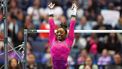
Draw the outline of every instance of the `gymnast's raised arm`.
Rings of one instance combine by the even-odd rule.
[[[49,42],[51,45],[52,39],[54,39],[55,35],[55,30],[54,32],[55,28],[55,25],[53,17],[53,10],[52,10],[55,5],[55,4],[50,3],[48,6],[50,8],[49,13],[49,18],[48,23],[49,21],[50,27],[49,38]]]
[[[76,17],[77,7],[75,3],[73,4],[72,5],[72,13],[71,18],[69,31],[68,35],[68,39],[71,41],[69,42],[70,44],[71,47],[74,39],[74,29],[76,21]]]

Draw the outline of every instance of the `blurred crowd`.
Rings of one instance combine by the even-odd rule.
[[[24,29],[31,29],[48,30],[50,29],[48,21],[48,18],[49,8],[46,6],[51,2],[55,3],[56,5],[53,10],[54,12],[54,18],[56,26],[58,27],[60,23],[65,23],[69,26],[70,19],[71,15],[71,6],[74,1],[77,5],[78,7],[77,14],[77,22],[75,28],[75,30],[122,30],[122,0],[75,0],[77,1],[71,0],[9,0],[8,5],[7,21],[8,25],[8,42],[11,43],[17,52],[22,53],[24,49],[20,49],[19,45],[23,43],[24,37]],[[112,33],[98,33],[100,34],[92,33],[76,33],[74,42],[73,47],[71,51],[71,53],[68,58],[69,69],[92,69],[105,68],[107,69],[111,68],[116,69],[122,69],[122,33],[114,33],[110,32]],[[32,34],[28,34],[27,49],[27,68],[30,69],[51,69],[52,65],[50,53],[50,46],[48,42],[48,33],[40,33],[34,34],[36,33],[30,33]],[[19,67],[22,65],[21,61],[14,51],[10,51],[9,54],[9,65],[10,69],[14,69],[15,66],[16,68],[17,69],[23,69]],[[4,32],[4,18],[3,20],[4,15],[2,10],[4,9],[2,7],[0,10],[0,54],[4,52]],[[114,15],[109,15],[109,17],[107,17],[102,13],[103,11],[118,12],[114,14],[119,16],[115,18]],[[4,60],[4,55],[0,55],[0,63],[3,64]],[[114,66],[113,68],[111,65],[118,65],[118,67]],[[107,65],[109,66],[105,67],[103,67]],[[111,17],[111,20],[108,19]],[[11,49],[10,47],[9,50]]]

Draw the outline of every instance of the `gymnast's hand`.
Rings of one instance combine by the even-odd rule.
[[[77,3],[73,3],[71,8],[72,10],[72,16],[76,16],[77,12],[77,8],[78,8],[76,4]]]
[[[48,7],[51,9],[53,9],[55,5],[55,3],[54,5],[51,1],[51,3],[49,3]]]
[[[53,9],[55,5],[55,3],[54,5],[51,1],[51,3],[49,3],[48,7],[50,8],[48,13],[51,18],[53,15]]]

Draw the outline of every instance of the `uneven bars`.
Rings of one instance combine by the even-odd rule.
[[[122,33],[122,30],[74,30],[75,33]],[[32,29],[34,30],[28,30],[28,33],[49,33],[49,30],[38,30]],[[55,29],[55,31],[56,31],[56,30]],[[69,31],[69,30],[68,29],[68,31]]]

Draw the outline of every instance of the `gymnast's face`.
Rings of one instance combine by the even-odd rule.
[[[65,40],[66,36],[66,33],[64,29],[62,28],[58,28],[56,32],[56,36],[57,40],[61,41]]]

